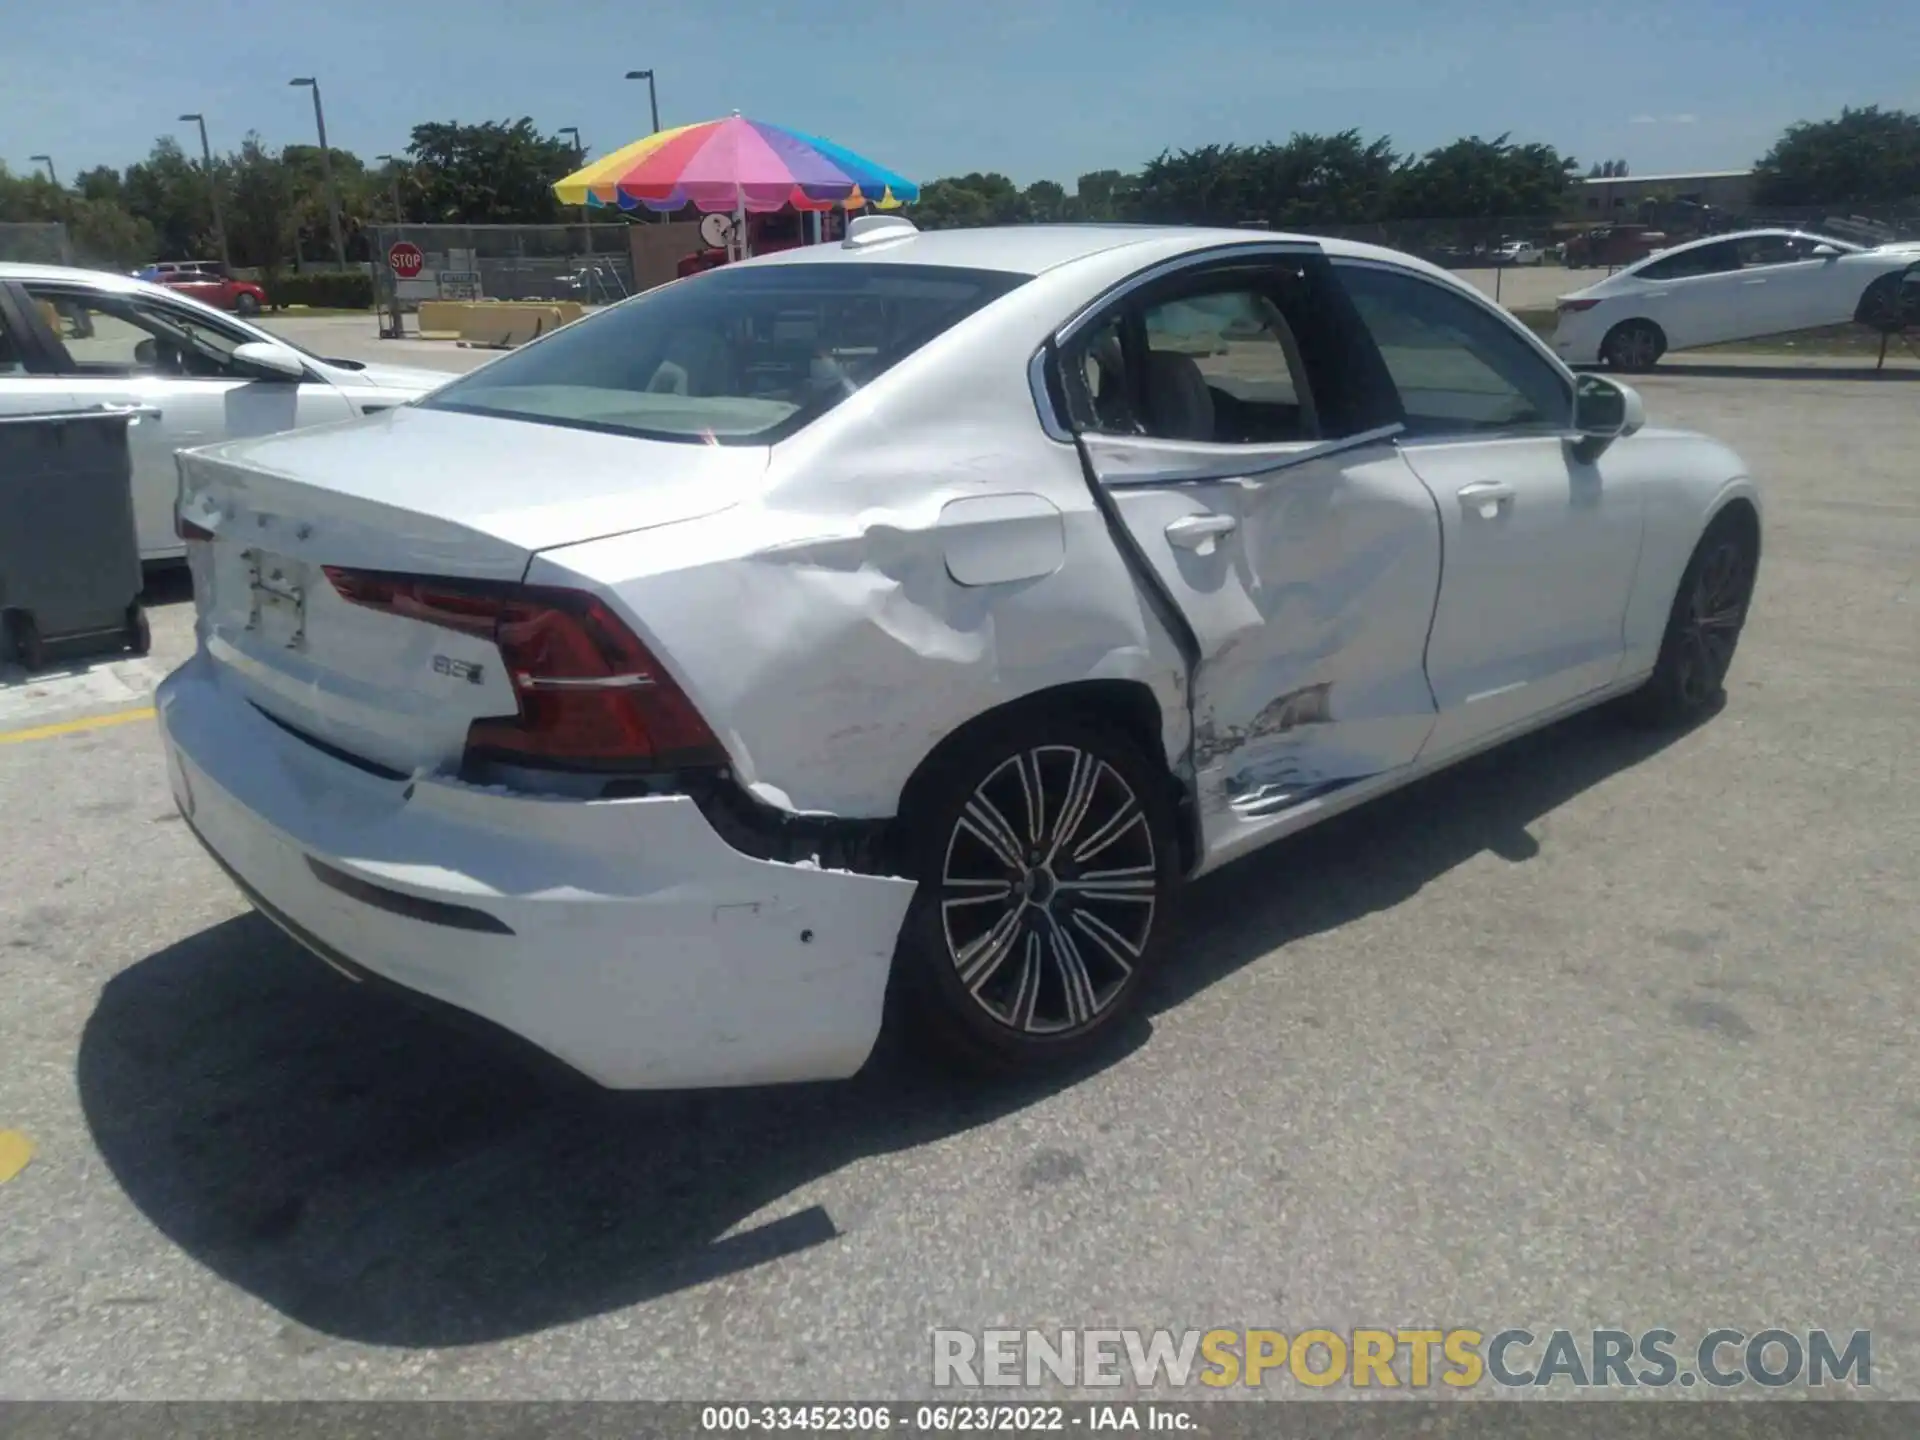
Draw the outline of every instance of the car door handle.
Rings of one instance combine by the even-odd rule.
[[[1489,519],[1494,518],[1514,501],[1516,493],[1513,486],[1505,482],[1485,481],[1463,486],[1456,494],[1465,512]]]
[[[1166,537],[1171,544],[1203,555],[1212,553],[1218,540],[1234,531],[1238,524],[1237,519],[1228,515],[1213,513],[1188,515],[1169,523],[1165,528]]]
[[[1767,282],[1765,278],[1746,279],[1741,283],[1746,286],[1758,286],[1763,285]]]

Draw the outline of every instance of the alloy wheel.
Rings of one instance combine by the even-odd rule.
[[[1002,761],[970,793],[949,835],[942,866],[940,907],[947,954],[963,989],[994,1021],[1026,1036],[1057,1036],[1084,1030],[1106,1013],[1127,986],[1144,954],[1159,904],[1159,866],[1150,819],[1133,789],[1116,769],[1085,748],[1057,743],[1030,748]]]
[[[1610,351],[1614,364],[1623,369],[1634,371],[1649,369],[1658,362],[1660,350],[1659,336],[1650,328],[1642,325],[1632,325],[1616,333],[1612,340]]]
[[[1731,664],[1751,596],[1753,569],[1745,546],[1733,539],[1722,541],[1703,556],[1694,581],[1677,639],[1676,668],[1681,698],[1690,706],[1706,703],[1718,690]]]

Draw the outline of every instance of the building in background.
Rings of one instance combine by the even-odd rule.
[[[1736,170],[1582,178],[1569,187],[1567,219],[1595,224],[1632,221],[1644,206],[1675,203],[1738,212],[1750,207],[1754,186],[1753,170]]]

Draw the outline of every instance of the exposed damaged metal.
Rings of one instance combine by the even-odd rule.
[[[879,876],[904,876],[908,873],[892,842],[895,828],[891,820],[851,820],[825,815],[796,814],[762,803],[724,777],[698,777],[685,787],[721,839],[740,852],[758,859],[810,868]]]

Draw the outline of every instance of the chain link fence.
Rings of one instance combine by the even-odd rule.
[[[412,312],[422,300],[576,301],[589,305],[615,304],[635,290],[627,223],[586,225],[384,225],[371,227],[372,272],[377,308],[384,314]],[[419,269],[409,276],[390,262],[396,246],[411,246],[419,255]]]
[[[70,265],[76,264],[73,248],[65,225],[55,222],[0,222],[0,262]]]

